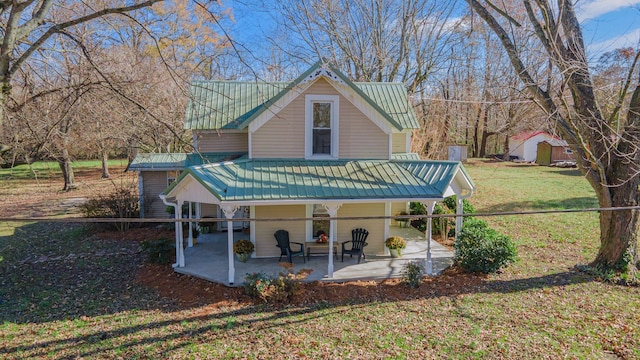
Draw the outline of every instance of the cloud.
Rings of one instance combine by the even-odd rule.
[[[609,39],[588,45],[587,50],[589,54],[593,55],[598,56],[606,52],[611,51],[617,49],[629,47],[638,47],[640,43],[640,28],[628,32]]]
[[[640,4],[640,0],[588,0],[576,3],[576,12],[580,22],[591,20],[596,18],[604,14],[622,9],[623,8],[629,7]]]

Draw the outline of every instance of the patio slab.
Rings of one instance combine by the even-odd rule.
[[[328,254],[313,256],[304,263],[302,257],[295,257],[293,270],[308,269],[313,270],[304,281],[333,281],[338,282],[358,280],[383,279],[401,276],[402,267],[408,262],[416,260],[421,262],[426,270],[426,260],[427,242],[424,238],[424,234],[413,228],[402,228],[392,227],[389,234],[401,236],[407,240],[407,246],[403,251],[403,258],[393,258],[386,256],[367,254],[360,264],[357,264],[357,257],[351,258],[346,256],[343,263],[338,249],[338,260],[334,260],[334,278],[328,278]],[[276,274],[283,270],[278,264],[278,258],[251,258],[245,263],[239,262],[234,256],[235,276],[233,285],[228,282],[227,232],[208,234],[201,234],[198,238],[198,243],[192,247],[185,249],[185,266],[181,268],[174,268],[176,272],[190,275],[230,286],[242,286],[246,273],[263,272],[269,274]],[[432,254],[433,274],[439,274],[452,264],[453,252],[433,240],[431,244]],[[234,241],[247,237],[244,233],[234,232]]]

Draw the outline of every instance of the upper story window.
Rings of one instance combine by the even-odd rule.
[[[338,153],[338,119],[339,97],[334,95],[306,95],[306,135],[305,158],[336,158]]]

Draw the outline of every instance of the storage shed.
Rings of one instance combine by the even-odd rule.
[[[542,165],[550,165],[557,162],[566,161],[570,161],[574,160],[573,153],[569,147],[565,145],[555,145],[545,141],[538,143],[537,148],[537,152],[536,163]]]
[[[544,131],[535,131],[533,132],[521,132],[509,138],[509,154],[511,158],[515,158],[522,161],[533,162],[537,160],[538,143],[546,142],[554,146],[562,146],[566,147],[567,143],[563,140]]]

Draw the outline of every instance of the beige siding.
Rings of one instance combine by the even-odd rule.
[[[324,79],[320,79],[283,109],[252,135],[252,154],[254,158],[303,158],[305,153],[305,95],[309,94],[322,95],[339,95],[338,91]],[[348,158],[387,159],[389,155],[389,137],[343,96],[340,96],[339,121],[339,158]]]
[[[144,216],[146,218],[168,218],[171,216],[165,211],[166,206],[158,196],[167,188],[167,171],[143,171],[141,173],[143,180],[144,192],[143,196]]]
[[[346,241],[351,239],[351,230],[355,228],[364,228],[370,232],[367,241],[368,245],[365,249],[365,254],[375,254],[382,255],[384,252],[384,220],[378,219],[364,219],[362,220],[337,220],[337,226],[338,230],[337,239],[339,243]],[[346,204],[339,208],[338,213],[338,217],[373,216],[384,216],[385,212],[385,203],[367,203],[365,204]],[[340,254],[340,247],[338,251]]]
[[[406,202],[394,202],[396,203],[391,203],[391,213],[389,213],[393,216],[396,216],[400,214],[400,212],[404,211],[409,212],[408,210],[408,206]],[[393,225],[397,226],[397,222],[394,220],[392,220],[392,225]]]
[[[392,136],[392,153],[406,153],[407,151],[407,134],[405,133],[393,133]]]
[[[252,158],[304,158],[305,148],[305,106],[304,95],[301,95],[293,101],[286,107],[276,114],[252,135]]]
[[[206,217],[211,217],[216,218],[218,215],[218,206],[219,205],[202,203],[201,206],[201,215],[203,218]]]
[[[276,245],[276,241],[273,234],[280,229],[288,230],[290,237],[290,241],[304,243],[306,227],[305,221],[255,221],[255,228],[251,231],[255,231],[256,247],[256,257],[276,257],[280,256],[280,250]],[[280,206],[255,206],[255,219],[266,218],[272,218],[276,216],[279,218],[298,218],[305,217],[306,211],[305,205],[284,205]]]
[[[209,131],[203,132],[198,132],[197,135],[198,138],[197,143],[198,146],[197,151],[202,152],[248,152],[248,132],[232,132],[221,130],[218,132]]]

